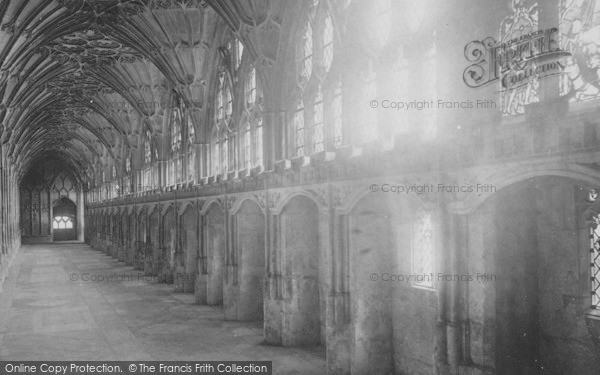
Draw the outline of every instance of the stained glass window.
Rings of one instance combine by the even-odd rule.
[[[433,288],[434,257],[433,227],[431,214],[424,213],[420,213],[413,224],[412,268],[412,273],[415,277],[413,283],[414,287]]]
[[[323,96],[321,90],[319,86],[313,107],[313,153],[324,151],[324,140],[323,117]]]
[[[600,224],[600,215],[594,217],[596,228],[591,228],[591,236],[590,234],[591,242],[590,254],[591,274],[591,291],[592,309],[600,309]]]
[[[128,156],[126,159],[125,169],[127,174],[131,173],[131,156]]]
[[[500,43],[505,43],[520,36],[532,33],[538,30],[538,8],[537,3],[533,3],[522,0],[512,0],[512,11],[510,15],[504,18],[501,23],[500,38]],[[525,105],[531,104],[539,101],[538,91],[539,85],[539,81],[537,77],[533,76],[526,82],[522,82],[517,86],[513,87],[503,88],[501,93],[502,109],[504,115],[515,115],[525,113]],[[536,68],[535,62],[531,61],[526,67],[534,69]],[[513,75],[518,72],[512,72]]]
[[[301,101],[298,105],[294,114],[295,143],[296,151],[296,156],[305,156],[305,137],[304,114],[304,107]]]
[[[600,97],[600,84],[599,80],[600,66],[600,34],[597,29],[600,22],[600,0],[561,0],[559,25],[561,50],[570,51],[572,55],[564,58],[565,67],[561,79],[560,94],[569,96],[569,101],[582,101]]]

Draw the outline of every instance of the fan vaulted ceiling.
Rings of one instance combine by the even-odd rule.
[[[37,162],[51,154],[76,170],[81,180],[91,181],[109,157],[121,164],[125,155],[136,155],[142,136],[147,132],[160,137],[169,106],[176,100],[185,104],[193,119],[200,139],[210,132],[205,126],[207,87],[218,54],[217,43],[230,30],[245,44],[251,56],[257,63],[267,65],[276,58],[278,25],[272,19],[280,19],[284,1],[254,0],[227,1],[171,0],[32,0],[0,0],[0,129],[3,155],[16,165],[20,178]]]

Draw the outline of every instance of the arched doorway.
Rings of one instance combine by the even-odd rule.
[[[53,241],[77,240],[77,208],[75,203],[66,197],[62,197],[53,204],[53,219],[52,223]]]

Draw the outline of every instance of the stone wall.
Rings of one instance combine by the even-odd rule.
[[[510,373],[519,368],[558,374],[574,367],[579,373],[591,375],[589,363],[598,365],[598,356],[584,319],[589,307],[589,242],[585,242],[589,224],[579,219],[577,193],[587,188],[585,182],[562,177],[544,177],[544,164],[537,165],[541,177],[528,178],[482,197],[451,197],[443,194],[403,195],[374,192],[370,186],[382,180],[378,178],[205,196],[198,189],[135,197],[88,206],[85,217],[89,224],[103,222],[106,229],[90,224],[87,241],[108,252],[110,243],[120,242],[110,231],[110,221],[125,217],[138,217],[119,233],[138,233],[136,246],[126,247],[124,259],[144,259],[146,272],[154,275],[163,259],[175,260],[169,268],[177,291],[177,276],[194,282],[178,290],[194,293],[199,304],[223,305],[225,320],[263,320],[266,343],[287,346],[320,346],[326,353],[330,374],[397,373],[431,374],[439,369],[444,373]],[[430,215],[432,223],[427,238],[435,247],[430,270],[414,268],[424,239],[418,228],[424,213]],[[408,278],[424,272],[431,273],[431,286]],[[386,181],[401,181],[404,177],[386,177]],[[175,245],[174,255],[168,255],[171,242]],[[145,223],[151,223],[149,233],[144,230]]]
[[[21,245],[21,239],[19,227],[19,192],[15,177],[15,172],[14,168],[5,156],[5,147],[0,147],[1,162],[0,177],[0,221],[1,225],[0,232],[0,293],[5,279],[8,275],[11,264]]]

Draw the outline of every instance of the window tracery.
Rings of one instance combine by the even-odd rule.
[[[233,112],[233,99],[227,71],[223,68],[217,77],[217,90],[215,108],[215,129],[213,133],[212,172],[215,175],[227,173],[229,169],[229,157],[228,141]]]
[[[184,155],[182,155],[182,148],[183,143],[182,134],[183,119],[180,100],[176,98],[174,107],[172,112],[171,125],[171,159],[167,164],[167,185],[172,185],[182,181],[182,173]]]
[[[598,33],[600,26],[600,2],[596,0],[561,0],[559,12],[560,16],[559,22],[560,40],[561,49],[572,53],[564,59],[565,66],[564,73],[561,77],[560,96],[569,96],[569,101],[583,101],[600,97],[600,48],[600,37]]]
[[[243,115],[242,128],[244,139],[245,152],[244,153],[244,166],[247,170],[257,167],[262,167],[263,163],[262,157],[263,153],[263,136],[262,99],[262,94],[259,89],[257,82],[256,71],[255,67],[249,66],[246,74],[244,78],[245,86],[244,86],[246,101]]]
[[[297,53],[297,59],[298,92],[294,97],[295,104],[288,121],[289,156],[294,157],[309,156],[313,154],[340,147],[343,143],[341,93],[341,85],[339,85],[339,72],[331,72],[335,55],[336,42],[334,24],[330,10],[330,4],[324,1],[313,1],[307,12],[307,21],[300,34],[302,36]]]
[[[72,229],[74,228],[72,219],[68,216],[56,216],[55,218],[54,216],[52,227],[53,225],[53,229]]]

